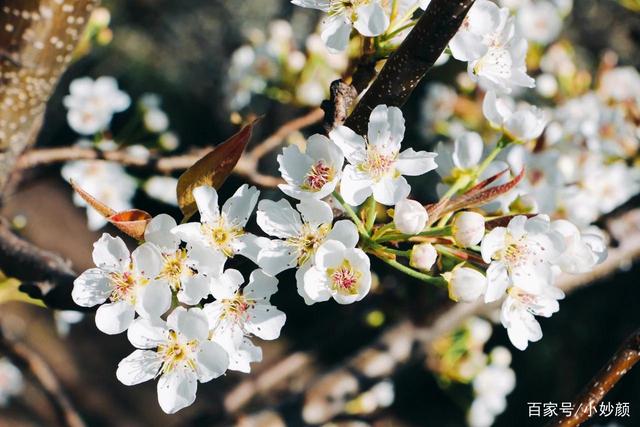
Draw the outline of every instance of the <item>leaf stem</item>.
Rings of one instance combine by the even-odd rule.
[[[383,257],[374,253],[374,255],[390,266],[420,281],[440,286],[446,285],[446,281],[441,277],[435,277],[422,273],[400,263],[394,260]]]
[[[334,198],[338,201],[343,208],[346,213],[350,218],[356,225],[361,235],[368,237],[368,233],[367,230],[362,222],[358,217],[356,213],[351,206],[346,203],[340,194],[336,190],[332,194]]]
[[[414,237],[434,237],[447,236],[451,234],[451,226],[445,226],[443,227],[434,227],[414,235],[404,234],[400,233],[383,236],[374,241],[380,243],[390,241],[406,241]]]

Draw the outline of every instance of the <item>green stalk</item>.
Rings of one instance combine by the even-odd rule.
[[[480,176],[489,165],[497,156],[501,151],[509,145],[511,141],[509,137],[503,134],[503,135],[498,142],[496,146],[482,162],[479,166],[475,174],[476,178]]]
[[[368,236],[368,233],[364,225],[355,212],[351,206],[346,203],[340,194],[336,190],[332,194],[337,201],[338,201],[352,221],[355,223],[360,233],[364,236]]]
[[[446,280],[441,277],[435,277],[422,273],[404,265],[394,260],[390,259],[374,254],[375,255],[384,262],[394,268],[420,281],[440,286],[446,286]]]
[[[379,243],[390,241],[406,241],[414,237],[438,237],[451,235],[451,226],[446,226],[444,227],[434,227],[414,235],[402,234],[402,233],[386,235],[374,240]]]

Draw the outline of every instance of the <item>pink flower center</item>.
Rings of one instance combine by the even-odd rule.
[[[334,172],[332,167],[325,164],[323,160],[318,160],[310,169],[305,178],[304,182],[302,186],[305,189],[316,192],[320,190],[328,183],[332,180],[334,176]]]
[[[356,294],[358,292],[357,285],[360,277],[360,273],[352,268],[349,262],[345,260],[345,262],[339,267],[329,272],[332,288],[338,292],[343,294],[352,295]]]
[[[396,155],[392,153],[382,153],[376,149],[370,146],[367,150],[367,157],[365,161],[358,166],[360,170],[367,173],[373,180],[377,181],[394,169]]]

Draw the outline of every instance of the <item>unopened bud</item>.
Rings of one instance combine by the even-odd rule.
[[[479,244],[483,237],[485,232],[485,221],[483,216],[475,212],[466,211],[456,214],[452,223],[452,234],[457,245],[461,247],[469,247]]]
[[[413,235],[421,232],[424,228],[428,219],[428,214],[425,208],[418,202],[414,200],[406,199],[396,203],[394,210],[394,222],[398,230],[403,233]]]
[[[429,243],[424,243],[413,246],[411,253],[410,260],[410,265],[416,268],[423,270],[430,270],[435,263],[437,259],[437,253],[434,247]]]
[[[487,284],[486,277],[478,271],[467,267],[456,267],[450,272],[446,273],[443,275],[448,282],[449,298],[455,301],[470,302],[476,301],[485,292]]]

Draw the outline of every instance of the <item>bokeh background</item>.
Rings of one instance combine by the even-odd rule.
[[[107,46],[97,47],[69,68],[49,104],[39,147],[71,145],[77,137],[67,126],[62,101],[71,80],[79,76],[113,75],[134,100],[144,92],[160,93],[173,130],[180,136],[180,151],[212,145],[224,140],[236,129],[225,106],[223,89],[231,53],[246,40],[246,34],[253,28],[266,29],[270,21],[278,17],[292,22],[295,34],[302,42],[319,17],[311,11],[292,7],[287,0],[113,0],[102,3],[111,11],[113,39]],[[115,380],[115,365],[132,350],[124,336],[108,336],[98,332],[90,315],[63,338],[56,333],[51,312],[13,302],[0,307],[1,324],[19,335],[50,362],[89,426],[214,426],[233,422],[224,414],[222,402],[227,392],[248,376],[234,373],[200,386],[196,403],[173,417],[163,414],[157,406],[154,381],[130,388]],[[527,402],[560,402],[570,400],[609,357],[622,340],[640,324],[640,266],[631,264],[614,276],[571,294],[553,318],[541,320],[545,337],[525,352],[513,351],[513,367],[517,375],[517,389],[508,397],[509,407],[497,420],[495,426],[544,426],[546,419],[527,417]],[[293,274],[282,274],[280,289],[272,301],[289,316],[280,340],[263,344],[265,362],[252,366],[256,375],[289,353],[306,351],[317,359],[298,379],[339,366],[362,347],[368,345],[390,325],[408,317],[418,323],[425,322],[447,298],[444,293],[396,275],[381,265],[375,265],[380,284],[374,294],[359,304],[343,306],[329,303],[306,307],[297,294]],[[87,231],[84,209],[72,206],[70,187],[61,179],[59,165],[31,170],[1,212],[9,218],[21,215],[28,220],[22,234],[40,246],[65,255],[78,271],[90,267],[90,247],[100,233]],[[370,418],[358,418],[376,425],[419,426],[464,426],[465,393],[455,389],[443,390],[426,367],[423,352],[418,352],[393,375],[396,393],[394,404]],[[585,49],[585,57],[596,63],[605,50],[614,49],[623,64],[640,66],[640,18],[614,1],[577,0],[565,31],[569,38]],[[24,393],[1,413],[15,426],[56,425],[44,396],[30,383]],[[419,105],[426,81],[446,81],[464,66],[453,61],[430,74],[404,109],[409,127],[406,139],[415,149],[432,147],[419,131]],[[606,400],[631,403],[631,419],[593,419],[587,425],[606,425],[612,422],[628,427],[640,425],[640,370],[628,374]],[[256,142],[305,109],[286,106],[260,97],[251,105],[257,115],[266,115],[252,139]],[[244,410],[274,405],[289,413],[295,425],[303,425],[294,415],[300,406],[295,378],[286,385],[256,397]],[[139,192],[133,204],[154,214],[164,211],[178,217],[178,211]],[[414,191],[425,198],[433,197],[432,179],[414,183]],[[509,345],[504,329],[496,327],[489,345]],[[241,181],[232,176],[221,190],[224,200]],[[264,172],[276,173],[275,153],[263,161]],[[372,326],[370,312],[383,312],[384,320]],[[276,197],[276,192],[265,191],[264,197]]]

